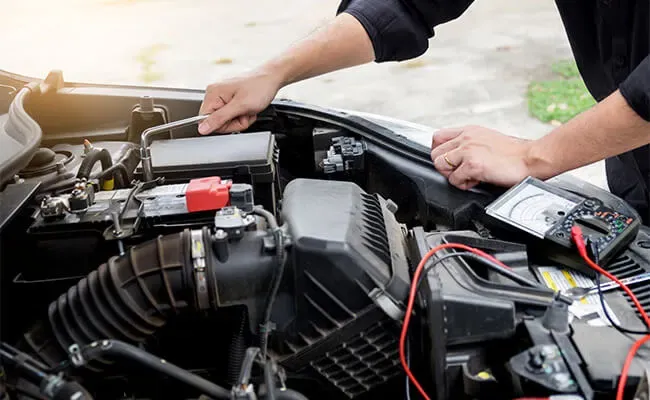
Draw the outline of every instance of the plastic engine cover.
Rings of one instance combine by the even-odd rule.
[[[291,254],[295,279],[297,322],[292,334],[285,341],[283,354],[279,355],[283,366],[295,370],[309,368],[324,377],[350,397],[363,393],[393,377],[400,374],[397,342],[398,322],[401,318],[410,283],[402,229],[380,196],[366,193],[354,183],[298,179],[288,184],[284,193],[282,214],[289,227],[293,243]]]

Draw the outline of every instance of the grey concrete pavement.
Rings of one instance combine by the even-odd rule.
[[[2,1],[4,22],[0,26],[0,68],[42,77],[52,68],[62,68],[66,79],[75,81],[201,88],[215,81],[236,75],[263,62],[322,24],[333,16],[339,0],[285,0],[281,3],[263,0],[218,1],[208,0],[61,0],[54,2],[45,0]],[[525,96],[529,81],[549,76],[549,67],[554,61],[569,58],[571,54],[559,16],[553,3],[545,0],[484,0],[476,2],[460,19],[438,27],[427,52],[416,60],[402,63],[373,64],[334,73],[290,86],[281,91],[280,96],[322,105],[388,115],[437,128],[470,124],[479,124],[521,137],[537,138],[553,128],[529,117]],[[579,176],[606,188],[602,162],[574,172]]]

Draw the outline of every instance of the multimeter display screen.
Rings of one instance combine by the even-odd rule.
[[[568,193],[552,191],[540,181],[528,178],[508,191],[496,201],[487,207],[486,212],[491,216],[523,230],[539,238],[544,238],[547,232],[564,217],[572,211],[583,199]]]
[[[592,275],[594,270],[586,266],[574,246],[571,237],[573,226],[580,226],[583,234],[597,254],[601,262],[608,262],[636,237],[640,224],[639,220],[608,207],[596,196],[583,197],[537,179],[529,177],[505,193],[486,208],[486,213],[491,217],[541,240],[531,241],[531,249],[547,259],[578,269]]]

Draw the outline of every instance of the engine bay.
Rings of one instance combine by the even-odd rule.
[[[27,84],[11,96],[0,111],[2,134],[23,147],[3,167],[1,230],[1,393],[5,398],[92,399],[316,399],[417,398],[448,399],[613,399],[629,347],[644,333],[643,319],[625,292],[608,281],[593,280],[597,274],[582,261],[571,239],[573,225],[580,226],[604,270],[619,279],[625,279],[643,308],[650,308],[650,233],[632,207],[602,189],[566,176],[543,182],[530,179],[509,190],[482,187],[466,192],[451,187],[430,165],[426,148],[409,145],[396,133],[355,115],[277,99],[247,131],[226,135],[197,136],[197,116],[201,92],[69,85],[55,72],[42,82]],[[647,352],[642,347],[627,373],[625,392],[628,399],[648,388]],[[580,287],[593,290],[576,295]]]

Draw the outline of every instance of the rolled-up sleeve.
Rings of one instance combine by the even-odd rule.
[[[619,86],[619,90],[630,106],[634,111],[646,121],[650,121],[650,55],[643,60]]]
[[[473,0],[343,0],[338,9],[338,13],[345,12],[356,18],[362,25],[368,34],[373,45],[376,62],[399,61],[414,58],[424,53],[428,48],[428,40],[434,36],[434,26],[457,18],[470,6]]]

